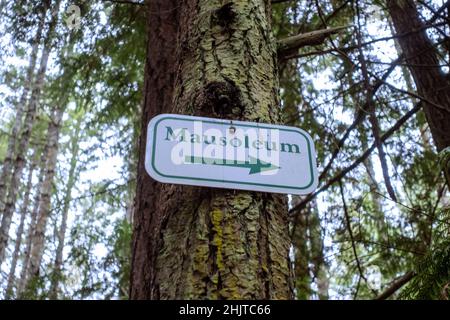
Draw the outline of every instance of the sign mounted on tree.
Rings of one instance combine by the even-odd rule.
[[[166,183],[258,191],[265,192],[293,194],[306,194],[312,192],[317,186],[317,174],[314,145],[310,136],[302,130],[294,127],[180,115],[162,114],[153,118],[148,125],[145,166],[147,171],[155,180]]]

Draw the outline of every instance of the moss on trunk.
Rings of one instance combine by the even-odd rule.
[[[289,257],[289,243],[287,213],[287,200],[285,196],[251,192],[157,184],[156,209],[150,213],[155,222],[151,230],[157,233],[149,249],[155,253],[152,276],[147,298],[160,299],[288,299],[292,297]],[[179,23],[177,59],[177,75],[175,83],[173,105],[166,112],[271,123],[279,123],[278,81],[276,43],[271,34],[270,19],[270,1],[256,0],[246,0],[229,2],[214,0],[189,0],[182,3],[178,9],[181,14]],[[131,288],[132,298],[145,298],[145,291],[132,288],[146,285],[133,283]],[[135,214],[139,219],[144,213],[139,208]],[[140,266],[134,263],[133,272],[139,272]],[[138,260],[137,255],[146,253],[134,253],[134,260]]]

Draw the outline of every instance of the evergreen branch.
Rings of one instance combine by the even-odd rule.
[[[331,168],[331,166],[338,155],[341,149],[344,145],[346,141],[349,137],[351,132],[363,121],[366,115],[369,108],[370,102],[373,98],[383,83],[390,75],[396,67],[398,63],[402,61],[403,57],[400,57],[393,61],[390,66],[380,79],[379,79],[370,87],[372,88],[369,93],[369,95],[363,107],[359,109],[352,124],[348,128],[342,137],[339,141],[335,149],[332,154],[331,158],[328,162],[323,171],[319,177],[319,180],[323,179]]]
[[[435,299],[447,299],[445,292],[450,278],[450,241],[449,241],[448,233],[442,237],[441,240],[435,241],[435,243],[428,251],[427,255],[418,262],[415,268],[416,276],[411,279],[406,288],[403,289],[399,296],[402,299],[434,300]]]
[[[366,245],[371,245],[378,246],[385,249],[390,249],[402,252],[409,253],[419,256],[424,256],[424,253],[420,251],[399,246],[381,242],[377,241],[361,239],[357,239],[353,240],[357,243],[360,243]],[[345,243],[350,241],[348,240],[344,240],[340,241],[333,241],[333,243]]]
[[[271,0],[271,3],[274,4],[278,4],[293,1],[291,0]]]
[[[332,13],[321,19],[321,23],[320,27],[325,27],[327,23],[335,17],[341,10],[347,6],[347,4],[351,2],[351,0],[346,0],[336,8],[335,9]]]
[[[318,189],[313,193],[309,194],[304,200],[289,210],[289,214],[291,215],[305,207],[306,204],[317,197],[321,193],[327,190],[330,186],[339,181],[360,164],[367,159],[376,147],[375,142],[365,152],[350,165],[342,170],[332,178],[327,181],[323,186]],[[420,110],[422,106],[421,102],[419,102],[409,111],[403,116],[387,131],[380,137],[382,142],[386,141],[389,138],[399,129],[403,126],[406,121],[408,120]]]
[[[314,55],[322,55],[335,52],[344,52],[346,53],[351,51],[356,50],[360,47],[364,48],[375,43],[392,40],[409,35],[420,32],[429,28],[441,26],[447,24],[444,22],[440,22],[435,24],[426,24],[422,27],[417,29],[400,34],[396,34],[391,36],[382,37],[365,42],[360,45],[354,45],[338,48],[333,48],[322,50],[315,51],[288,56],[282,57],[286,60],[291,59],[295,59],[309,56]]]
[[[99,195],[107,194],[108,193],[119,190],[126,187],[132,182],[136,179],[133,178],[122,184],[117,185],[111,188],[106,188],[97,192],[89,192],[85,194],[78,197],[73,198],[68,201],[64,202],[64,201],[60,202],[58,205],[53,207],[49,212],[53,212],[61,208],[69,203],[76,202],[83,199],[89,198],[93,198]]]
[[[391,296],[402,287],[417,275],[414,271],[410,271],[405,274],[399,278],[394,281],[390,287],[389,287],[379,295],[374,299],[376,300],[385,300]]]
[[[341,27],[328,28],[309,32],[285,38],[278,41],[278,54],[281,59],[288,54],[294,50],[297,50],[303,47],[307,46],[311,46],[323,44],[326,39],[331,35],[338,33],[343,30],[350,26],[339,26]]]
[[[397,205],[401,206],[410,211],[414,211],[426,217],[434,219],[434,221],[450,226],[450,222],[435,217],[435,215],[438,205],[442,198],[445,190],[446,185],[444,184],[443,186],[439,188],[438,192],[438,196],[436,202],[433,207],[432,213],[430,214],[428,213],[424,210],[420,210],[416,208],[413,208],[404,204],[404,203],[398,201],[394,201],[394,200],[375,190],[373,190],[373,192],[387,200],[391,201]]]
[[[298,54],[291,56],[287,56],[283,59],[294,59],[308,56],[313,55],[321,55],[334,52],[340,52],[338,53],[346,52],[358,49],[372,44],[378,42],[382,41],[386,41],[395,39],[416,33],[420,32],[429,28],[436,27],[447,24],[446,21],[435,24],[434,23],[436,20],[443,17],[442,15],[447,8],[450,7],[450,0],[447,0],[438,10],[433,12],[433,16],[428,20],[427,20],[425,24],[419,28],[406,32],[402,34],[395,34],[391,36],[384,37],[376,39],[360,44],[346,47],[342,48],[337,48],[334,46],[330,49],[325,50],[315,51],[303,54]],[[324,19],[321,13],[320,7],[316,3],[322,22],[322,26],[325,26],[327,18]]]
[[[383,84],[395,91],[408,95],[430,105],[434,107],[442,110],[446,112],[450,113],[450,110],[444,106],[443,106],[439,104],[435,103],[427,98],[413,92],[399,88],[390,83],[385,80],[378,79],[384,83]],[[436,93],[442,90],[446,89],[446,87],[442,88],[436,88]],[[378,77],[372,73],[370,74],[377,79],[379,78]]]
[[[345,198],[344,191],[342,184],[342,183],[341,179],[339,182],[339,186],[342,200],[347,229],[350,236],[352,249],[356,262],[358,271],[359,273],[359,278],[357,286],[355,291],[354,298],[355,299],[356,299],[359,289],[360,280],[363,279],[366,283],[369,288],[370,288],[368,281],[363,272],[356,248],[355,241],[349,215]]]
[[[449,17],[444,15],[444,11],[447,9],[450,9],[450,0],[448,0],[437,10],[435,10],[429,5],[424,1],[420,0],[417,1],[433,13],[433,17],[430,20],[434,21],[440,18],[448,21],[449,23],[450,21]]]
[[[142,2],[136,2],[129,0],[130,1],[124,0],[102,0],[102,2],[111,2],[115,4],[127,4],[143,6],[146,4]]]
[[[378,152],[378,156],[381,164],[382,172],[386,188],[388,193],[393,200],[397,201],[394,189],[390,179],[389,170],[387,163],[386,154],[383,147],[383,144],[380,139],[380,127],[378,119],[375,112],[376,111],[376,107],[374,103],[374,95],[371,91],[369,76],[369,71],[367,67],[367,63],[361,45],[362,41],[360,15],[360,8],[357,2],[356,4],[358,29],[356,31],[357,42],[359,46],[359,53],[358,58],[360,62],[361,66],[362,73],[364,78],[364,86],[368,94],[368,98],[367,100],[369,115],[369,120],[376,145]],[[381,81],[378,79],[376,80],[379,82]]]

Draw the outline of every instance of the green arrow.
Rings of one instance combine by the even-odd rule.
[[[212,158],[208,158],[191,156],[186,156],[185,159],[186,162],[195,164],[195,163],[199,164],[200,163],[210,165],[217,165],[234,167],[243,168],[249,168],[250,170],[249,174],[253,174],[271,170],[280,169],[281,167],[256,159],[250,156],[249,158],[250,162],[246,162],[235,160],[227,160],[225,159],[221,160]]]

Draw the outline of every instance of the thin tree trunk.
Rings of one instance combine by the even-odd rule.
[[[432,146],[431,141],[432,139],[428,130],[428,124],[423,122],[420,117],[416,117],[417,127],[418,125],[420,133],[422,140],[424,149],[428,151],[432,151]],[[403,78],[405,82],[406,87],[409,92],[414,92],[415,90],[413,84],[413,80],[410,72],[406,66],[402,65],[401,68]],[[394,41],[395,46],[398,56],[404,55],[402,49],[397,38],[395,38]],[[387,19],[391,33],[395,35],[395,30],[391,19]],[[411,101],[412,101],[414,105],[418,103],[418,99],[414,97],[411,97]]]
[[[44,152],[48,156],[45,175],[42,186],[39,202],[39,208],[37,218],[36,227],[33,235],[32,246],[30,254],[30,263],[28,271],[27,280],[29,282],[39,276],[39,271],[41,264],[44,247],[46,226],[50,213],[50,208],[52,189],[57,159],[59,143],[59,135],[61,123],[68,97],[67,90],[59,102],[59,106],[55,111],[48,128],[47,141]]]
[[[20,133],[23,123],[23,115],[33,81],[33,77],[35,70],[39,46],[45,21],[45,16],[47,12],[48,8],[44,7],[42,14],[37,26],[36,34],[33,40],[32,45],[29,63],[27,70],[23,91],[19,102],[16,106],[16,112],[15,119],[11,134],[9,138],[5,159],[4,160],[0,177],[0,213],[4,211],[4,206],[8,190],[7,186],[11,178],[12,170],[12,160],[16,152],[17,139]]]
[[[309,247],[308,232],[309,215],[311,210],[310,203],[305,208],[298,213],[298,217],[295,221],[295,226],[293,226],[292,240],[292,244],[294,248],[294,279],[296,299],[301,300],[308,300],[311,298],[313,291],[311,286],[312,280],[310,270],[310,263],[311,259]],[[292,206],[294,206],[301,202],[301,197],[297,196],[292,196]]]
[[[16,237],[15,246],[12,258],[10,270],[8,278],[5,299],[10,299],[13,294],[13,288],[15,280],[15,274],[21,246],[26,216],[27,216],[32,185],[32,180],[34,172],[37,166],[37,157],[38,149],[36,149],[33,158],[33,160],[30,166],[27,184],[26,184],[21,211],[20,222],[16,233]]]
[[[8,236],[13,214],[15,210],[18,189],[22,175],[26,162],[26,157],[32,130],[33,128],[44,83],[48,60],[53,43],[54,33],[57,21],[57,14],[61,0],[56,0],[55,8],[52,11],[52,20],[50,21],[48,33],[45,41],[40,63],[40,67],[37,75],[36,80],[30,100],[24,122],[24,127],[15,159],[13,175],[12,176],[8,195],[0,229],[0,265],[4,258],[8,240]]]
[[[295,221],[295,225],[292,230],[292,243],[294,247],[294,278],[296,293],[296,298],[300,300],[308,300],[314,298],[314,293],[317,293],[317,297],[321,300],[328,300],[328,295],[329,279],[328,279],[326,262],[324,256],[323,234],[321,229],[319,213],[315,201],[311,201],[303,210],[299,212],[299,217]],[[292,207],[301,202],[301,197],[297,196],[292,196]],[[311,287],[315,280],[317,287],[317,291]]]
[[[447,179],[447,182],[450,187],[450,143],[450,135],[448,131],[450,127],[450,82],[441,69],[437,52],[426,33],[423,22],[420,18],[417,8],[413,0],[387,0],[389,13],[392,19],[395,29],[398,34],[404,34],[409,32],[409,34],[399,37],[398,41],[405,56],[408,67],[412,74],[416,85],[418,94],[427,100],[423,105],[423,109],[435,144],[439,152],[444,152],[443,156],[447,155],[447,158],[442,168]]]
[[[314,298],[314,291],[316,291],[319,299],[324,300],[328,300],[328,288],[329,284],[323,250],[323,236],[321,230],[321,224],[316,202],[312,200],[304,209],[299,212],[298,217],[292,223],[292,242],[294,253],[293,270],[294,268],[294,285],[296,298],[300,300],[307,300]],[[299,111],[298,101],[292,98],[284,101],[283,111],[284,121],[285,125],[301,126],[301,117]],[[292,79],[295,79],[298,69],[296,64],[291,60],[284,60],[283,65],[283,72],[280,72],[280,83],[291,85]],[[294,206],[301,202],[302,196],[292,195],[291,205]],[[312,286],[314,279],[317,285],[318,290],[313,290]]]
[[[329,300],[329,288],[328,267],[325,259],[324,252],[324,244],[322,228],[318,210],[317,205],[314,200],[311,204],[309,223],[308,222],[309,228],[309,235],[311,258],[311,263],[313,267],[312,272],[316,282],[317,286],[317,295],[320,300]]]
[[[23,255],[22,269],[21,269],[19,281],[17,288],[16,296],[21,298],[25,288],[26,284],[26,278],[29,265],[30,255],[32,245],[32,241],[36,223],[39,206],[40,191],[42,187],[43,182],[45,173],[46,158],[46,154],[43,153],[39,161],[39,166],[40,170],[38,178],[38,182],[35,188],[35,192],[33,200],[33,209],[31,212],[30,222],[29,222]]]
[[[62,277],[63,253],[67,224],[67,219],[72,198],[72,190],[75,184],[77,176],[76,170],[77,168],[77,162],[79,150],[79,140],[81,120],[78,118],[70,144],[71,144],[71,149],[70,156],[71,158],[66,190],[63,200],[63,205],[61,223],[60,227],[57,233],[58,243],[54,264],[54,268],[51,280],[51,284],[49,292],[49,298],[53,300],[58,298],[58,285]]]
[[[377,237],[381,243],[388,243],[389,239],[388,228],[383,210],[383,205],[381,195],[380,197],[381,192],[380,188],[375,176],[375,166],[371,157],[368,157],[363,163],[367,173],[367,183],[370,189],[370,193],[373,210],[373,214],[375,222],[375,230]],[[360,136],[361,145],[363,150],[367,150],[369,146],[366,128],[361,124],[358,129]]]
[[[289,241],[286,196],[251,192],[157,184],[159,192],[153,213],[143,206],[145,193],[141,193],[138,179],[137,206],[135,216],[136,238],[153,233],[157,236],[141,244],[135,241],[131,294],[131,298],[172,299],[176,298],[199,299],[288,299],[292,297],[289,256]],[[178,72],[171,112],[273,123],[280,121],[279,113],[276,41],[272,37],[270,26],[270,1],[256,0],[241,0],[226,4],[208,0],[190,0],[178,4],[180,12],[180,30],[178,39],[177,68]],[[146,264],[140,265],[136,261],[147,258],[149,250],[155,253],[152,278],[141,277],[143,282],[139,283],[133,273],[141,275]],[[145,231],[137,224],[150,215],[157,221]],[[146,175],[145,171],[140,171],[138,175]],[[152,106],[145,104],[144,109]]]
[[[364,80],[364,84],[367,96],[366,102],[367,106],[367,111],[369,114],[369,121],[371,125],[371,129],[378,153],[386,189],[391,199],[396,202],[397,199],[394,188],[391,181],[386,155],[383,144],[381,140],[381,131],[379,122],[376,113],[376,108],[374,98],[373,88],[371,87],[367,65],[367,62],[362,47],[363,39],[360,30],[362,29],[360,8],[358,3],[356,3],[357,19],[358,30],[356,33],[359,53],[358,58]]]

